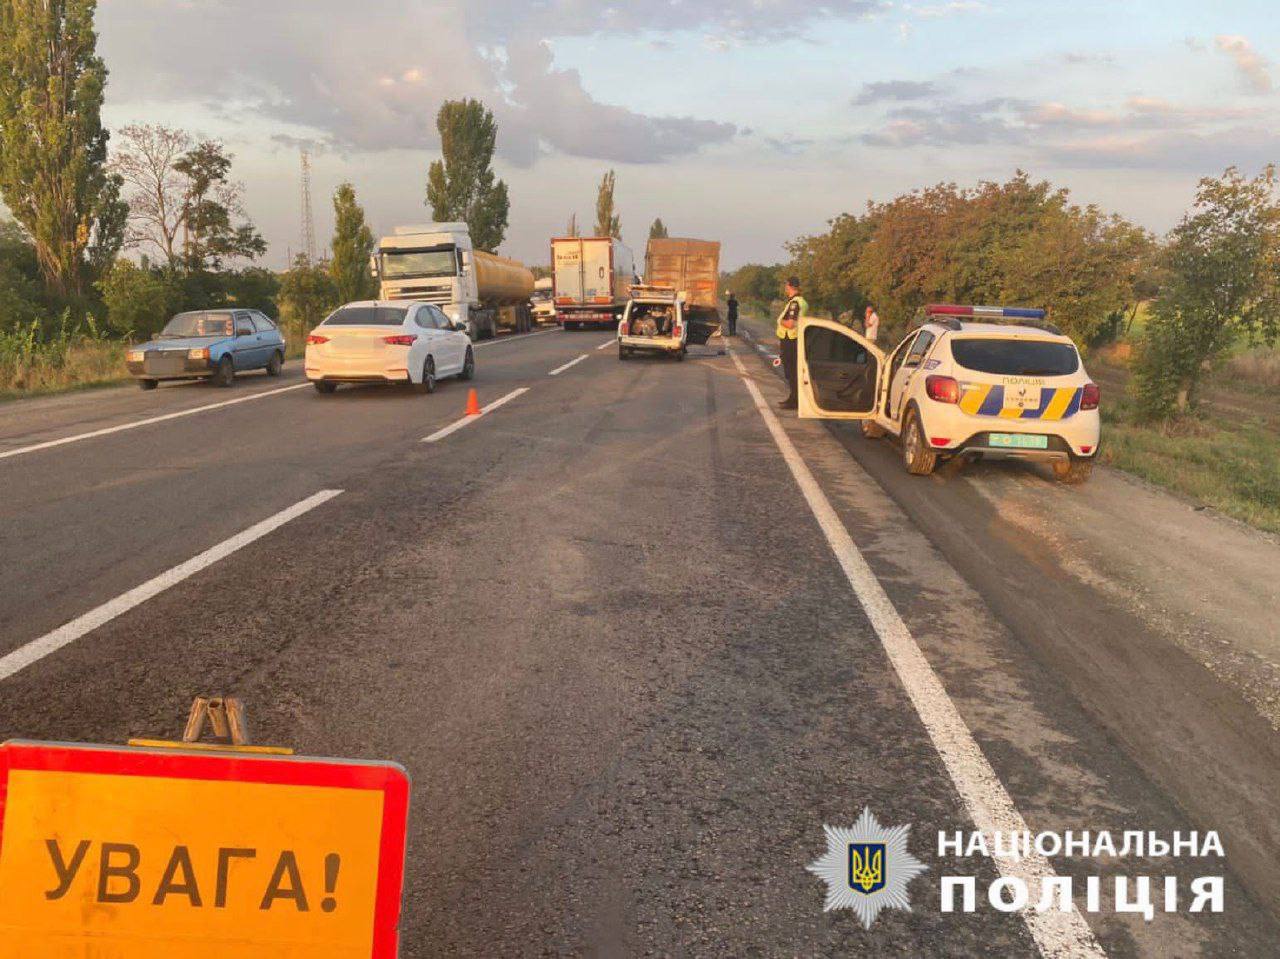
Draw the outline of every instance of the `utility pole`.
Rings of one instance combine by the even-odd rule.
[[[311,160],[309,152],[306,148],[301,148],[301,211],[302,233],[302,249],[308,265],[312,265],[316,258],[316,252],[315,233],[311,194]]]

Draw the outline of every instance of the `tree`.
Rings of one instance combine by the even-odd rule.
[[[307,329],[316,326],[327,312],[339,303],[334,282],[326,263],[314,264],[309,263],[305,254],[300,253],[295,258],[291,268],[282,278],[279,295],[282,305],[288,310],[291,320]]]
[[[237,225],[232,224],[232,216],[243,216],[241,185],[230,180],[230,170],[233,158],[218,140],[201,141],[174,163],[174,169],[187,180],[182,214],[183,228],[183,262],[186,269],[193,272],[217,271],[222,268],[224,260],[238,258],[253,259],[264,254],[267,248],[265,241],[247,219]]]
[[[442,158],[431,163],[428,172],[427,201],[437,222],[464,221],[468,225],[473,247],[494,253],[503,241],[509,218],[509,202],[506,184],[496,178],[491,166],[496,143],[496,123],[491,112],[477,99],[444,101],[437,115],[437,128],[440,134]]]
[[[596,208],[597,217],[594,236],[620,238],[620,216],[614,212],[614,192],[616,179],[615,172],[611,169],[603,176],[599,187]]]
[[[109,233],[120,225],[118,184],[105,168],[108,133],[102,126],[100,114],[108,70],[96,53],[95,0],[3,0],[0,4],[0,197],[31,237],[45,283],[60,297],[78,298],[89,272],[85,254],[92,244],[104,251],[119,247],[119,237]]]
[[[649,239],[662,238],[666,238],[670,235],[666,226],[660,218],[655,218],[649,229]]]
[[[126,259],[118,259],[98,283],[107,312],[108,324],[117,333],[147,339],[159,331],[170,316],[180,310],[184,294],[172,272],[162,272],[148,268],[145,263],[139,266]]]
[[[579,230],[577,220],[576,212],[571,214],[566,229],[566,236],[573,237],[579,236]]]
[[[1165,286],[1155,303],[1135,372],[1135,385],[1140,408],[1151,418],[1186,412],[1195,402],[1197,389],[1204,374],[1241,335],[1274,344],[1280,333],[1280,204],[1277,200],[1277,170],[1270,164],[1255,178],[1246,180],[1234,166],[1227,169],[1221,177],[1201,179],[1193,208],[1171,233],[1167,250]]]
[[[176,164],[195,146],[192,136],[186,131],[162,125],[128,125],[118,131],[119,146],[114,151],[110,165],[129,190],[127,197],[130,221],[127,242],[134,247],[148,248],[160,256],[171,270],[179,267],[182,253],[179,237],[185,225],[190,181],[176,169]]]
[[[357,202],[353,185],[344,182],[337,189],[333,198],[335,217],[335,230],[332,242],[333,257],[329,267],[339,303],[376,298],[377,286],[369,270],[369,262],[375,243],[371,230],[366,223],[364,210]]]

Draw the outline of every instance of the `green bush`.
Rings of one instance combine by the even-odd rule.
[[[108,323],[112,331],[119,335],[148,339],[160,331],[171,315],[181,309],[185,297],[181,283],[170,274],[136,264],[121,258],[98,284],[107,310]]]

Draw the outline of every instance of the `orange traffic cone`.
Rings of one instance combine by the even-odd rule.
[[[475,388],[471,388],[469,391],[465,415],[470,416],[480,415],[482,411],[479,405],[477,392]]]

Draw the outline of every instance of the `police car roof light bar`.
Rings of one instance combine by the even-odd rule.
[[[926,315],[933,315],[980,318],[1011,318],[1044,320],[1047,314],[1045,309],[984,306],[972,306],[949,304],[928,304],[924,309]]]

